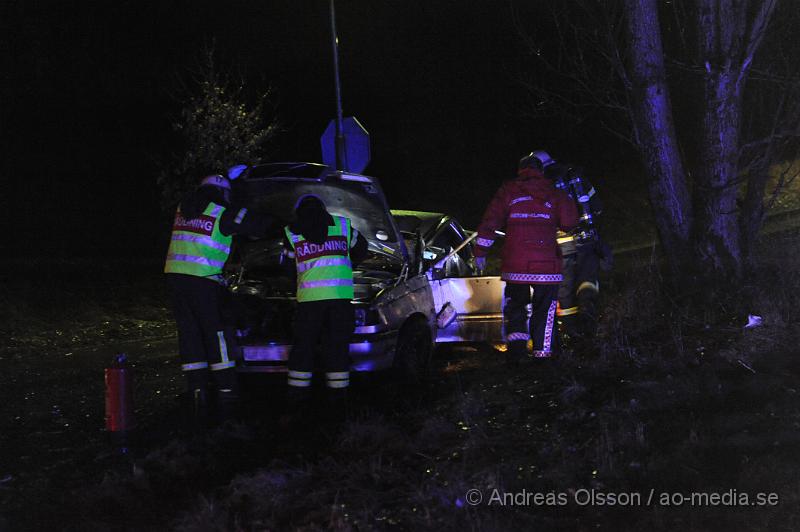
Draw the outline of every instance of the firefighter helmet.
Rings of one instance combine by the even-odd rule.
[[[203,178],[200,184],[201,187],[206,186],[213,186],[225,190],[230,191],[231,187],[229,180],[221,175],[218,174],[214,175],[210,175]]]
[[[323,209],[326,208],[324,202],[320,196],[311,193],[307,193],[300,196],[295,202],[293,210],[297,211],[301,204],[307,201],[314,202],[318,202],[318,204],[322,205]]]
[[[556,161],[552,159],[550,155],[544,150],[536,150],[531,153],[530,157],[537,159],[541,163],[542,169],[546,168],[551,165],[555,163]]]
[[[528,168],[534,168],[539,170],[543,170],[555,162],[544,150],[536,150],[521,158],[519,162],[519,169]]]

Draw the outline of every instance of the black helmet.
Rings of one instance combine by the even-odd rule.
[[[226,178],[218,174],[210,175],[203,178],[200,183],[199,187],[212,186],[226,191],[230,191],[231,187],[229,179]]]
[[[199,188],[207,190],[210,198],[216,203],[227,205],[230,203],[231,185],[229,179],[218,174],[211,175],[208,175],[201,180]]]

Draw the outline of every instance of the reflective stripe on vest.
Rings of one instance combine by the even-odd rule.
[[[201,216],[188,220],[182,216],[179,208],[176,213],[171,239],[164,270],[165,273],[176,273],[203,277],[207,277],[221,274],[224,265],[229,255],[232,239],[231,235],[223,235],[219,229],[220,219],[226,208],[210,202]]]
[[[349,255],[351,235],[350,221],[346,217],[333,216],[334,225],[329,226],[326,240],[321,244],[308,243],[301,235],[293,234],[287,225],[285,232],[294,250],[297,269],[297,302],[303,302],[336,299],[352,299],[354,295],[352,266]]]

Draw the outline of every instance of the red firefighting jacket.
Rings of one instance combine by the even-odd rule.
[[[553,182],[536,169],[526,168],[521,170],[517,178],[505,182],[496,193],[487,208],[478,229],[475,252],[476,257],[485,256],[497,237],[495,231],[505,228],[506,236],[502,254],[502,279],[509,283],[532,284],[557,284],[562,281],[560,252],[556,240],[557,229],[567,232],[573,229],[578,223],[577,211],[574,203],[564,191],[556,189]]]

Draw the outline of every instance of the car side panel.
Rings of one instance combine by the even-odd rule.
[[[503,324],[502,305],[505,283],[497,276],[482,276],[480,277],[468,277],[448,278],[431,281],[436,311],[440,318],[436,341],[442,342],[481,341],[498,342],[503,340]],[[451,316],[454,310],[455,316]]]
[[[425,275],[417,275],[399,283],[398,285],[379,294],[372,305],[378,312],[382,321],[390,330],[399,330],[409,317],[416,314],[424,316],[433,333],[435,313],[433,293],[431,288],[431,284]]]

